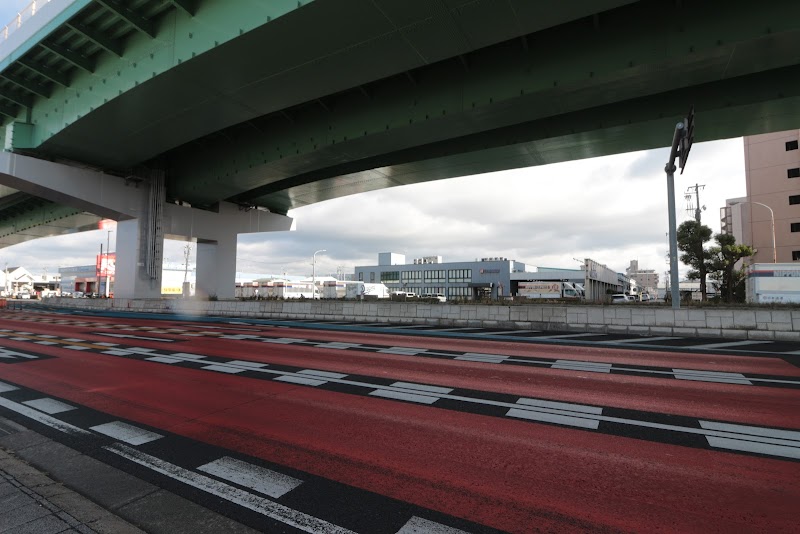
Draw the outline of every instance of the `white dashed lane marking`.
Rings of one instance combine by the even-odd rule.
[[[607,334],[597,333],[576,333],[574,334],[563,334],[553,335],[539,336],[531,338],[534,341],[541,339],[564,339],[586,337],[591,337],[595,336],[599,337],[604,336]]]
[[[704,344],[692,345],[692,349],[713,349],[734,347],[758,344],[767,344],[772,343],[769,341],[743,340],[741,341],[727,342]]]
[[[506,360],[510,358],[509,356],[489,354],[477,353],[466,353],[460,356],[456,356],[454,360],[469,361],[487,363],[501,363]]]
[[[714,447],[747,452],[800,459],[800,432],[756,427],[743,425],[705,421],[700,420],[700,424],[703,429],[722,431],[725,435],[706,436],[709,444]]]
[[[115,444],[104,448],[109,451],[138,464],[202,491],[249,509],[300,530],[312,533],[341,534],[356,534],[350,530],[296,510],[230,485],[157,458],[122,444]]]
[[[747,379],[744,375],[737,373],[691,370],[677,369],[673,369],[674,374],[676,379],[689,380],[708,382],[712,382],[727,383],[745,385],[752,385],[753,382]]]
[[[557,360],[550,368],[556,369],[578,371],[583,371],[607,373],[611,372],[612,364],[608,363],[591,362],[567,360]]]
[[[423,404],[432,404],[440,400],[442,395],[446,395],[452,392],[453,388],[448,388],[428,385],[403,382],[395,382],[389,386],[377,389],[369,393],[368,395],[398,400],[401,400]]]
[[[641,337],[625,339],[616,340],[611,343],[646,343],[658,341],[663,341],[679,339],[675,337],[661,336],[663,337]]]
[[[42,398],[23,402],[26,405],[51,415],[68,411],[75,410],[76,407],[51,398]]]
[[[591,429],[597,429],[600,422],[598,418],[587,418],[587,415],[597,416],[602,414],[602,408],[593,406],[557,402],[534,399],[521,398],[516,402],[521,407],[509,409],[506,416],[537,421]]]
[[[415,516],[414,515],[402,528],[395,533],[398,534],[469,534],[462,530],[425,519]]]
[[[113,438],[132,445],[139,445],[159,439],[163,437],[159,434],[119,421],[108,423],[91,427],[90,429]]]
[[[224,457],[198,467],[199,470],[231,482],[244,486],[262,494],[274,498],[279,498],[300,485],[302,481],[290,476],[262,467],[229,457]]]
[[[381,353],[387,354],[410,355],[415,355],[427,352],[427,349],[422,348],[402,347],[390,347],[377,350],[376,352]]]

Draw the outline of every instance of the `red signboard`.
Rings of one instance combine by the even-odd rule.
[[[96,268],[99,276],[103,277],[114,276],[115,272],[115,262],[116,256],[115,253],[98,255],[97,254],[96,261]]]

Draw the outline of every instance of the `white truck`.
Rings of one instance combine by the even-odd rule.
[[[519,281],[517,288],[517,296],[532,299],[581,299],[581,293],[574,285],[568,282],[551,282]]]
[[[390,295],[390,291],[388,287],[381,283],[375,283],[355,282],[346,284],[346,293],[345,298],[350,299],[387,299]]]
[[[800,266],[795,263],[757,263],[751,265],[747,271],[746,288],[746,299],[748,303],[800,303]]]

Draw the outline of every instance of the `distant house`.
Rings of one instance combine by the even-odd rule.
[[[15,295],[20,292],[33,292],[33,285],[35,278],[28,270],[23,267],[6,267],[0,274],[0,278],[3,284],[1,292],[5,296]]]

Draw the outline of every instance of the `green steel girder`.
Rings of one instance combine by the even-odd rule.
[[[0,97],[10,101],[15,104],[25,107],[31,107],[33,103],[33,97],[27,94],[20,91],[0,88]]]
[[[7,71],[0,73],[0,77],[9,81],[20,88],[28,92],[48,99],[52,93],[52,87],[38,82],[32,79],[28,79],[24,78],[18,74]]]
[[[79,211],[67,206],[47,203],[29,210],[25,210],[12,216],[0,219],[0,248],[6,247],[32,240],[50,236],[68,234],[88,230],[97,229],[100,218],[95,215]]]
[[[457,54],[466,54],[491,44],[551,25],[586,17],[596,11],[630,4],[632,0],[580,0],[556,9],[522,0],[501,3],[470,0],[436,0],[433,10],[428,0],[398,3],[394,0],[332,0],[305,2],[286,0],[258,3],[236,3],[208,0],[199,3],[195,16],[190,18],[181,11],[171,11],[159,25],[158,40],[129,38],[124,41],[125,53],[121,59],[103,56],[93,76],[74,77],[71,86],[77,94],[64,95],[64,105],[45,106],[34,111],[35,135],[43,154],[55,154],[109,168],[126,168],[223,128],[365,84]],[[128,126],[121,140],[98,132],[116,129],[121,124]],[[331,27],[330,20],[342,21],[345,26]],[[443,34],[459,36],[455,40],[440,39]]]
[[[0,102],[0,114],[4,116],[12,119],[16,117],[19,112],[19,107],[12,105],[8,105],[4,103]]]
[[[182,10],[190,16],[194,16],[197,9],[196,0],[171,0],[172,4],[176,7]]]
[[[799,83],[794,69],[800,61],[800,3],[784,2],[758,13],[721,11],[722,2],[694,10],[692,22],[677,22],[673,6],[649,2],[601,15],[599,25],[580,21],[528,36],[529,53],[516,40],[474,52],[467,72],[458,57],[413,71],[413,85],[403,75],[370,84],[371,101],[355,90],[326,96],[324,109],[315,101],[231,128],[198,143],[187,145],[169,153],[168,195],[195,205],[210,206],[221,198],[282,212],[308,203],[284,191],[328,179],[328,185],[316,184],[323,193],[303,197],[317,202],[352,192],[352,185],[336,191],[337,177],[388,166],[383,175],[396,176],[396,166],[418,159],[444,157],[428,151],[432,147],[444,146],[446,155],[496,148],[496,138],[514,147],[521,142],[557,138],[564,144],[547,163],[570,157],[587,157],[664,145],[670,141],[669,127],[656,145],[640,128],[641,122],[656,125],[660,115],[676,123],[693,103],[704,113],[714,113],[725,127],[698,129],[698,140],[737,136],[747,132],[768,131],[776,123],[788,124],[785,119],[762,120],[757,107],[784,102],[782,116],[796,118],[793,106]],[[627,144],[602,142],[602,132],[621,119],[636,125]],[[640,113],[634,102],[646,102],[651,114]],[[400,185],[385,176],[379,187]],[[595,149],[578,142],[589,137],[597,144]],[[496,135],[503,131],[516,131],[517,138]],[[567,117],[568,131],[556,126]],[[466,139],[478,139],[479,143],[462,143]],[[398,153],[411,160],[391,158]],[[735,117],[743,108],[750,111]]]
[[[27,153],[74,160],[119,172],[139,164],[167,166],[169,198],[209,207],[224,199],[281,212],[347,194],[441,178],[661,146],[669,142],[673,125],[694,103],[698,112],[697,140],[771,131],[797,124],[800,80],[800,1],[775,0],[756,7],[746,0],[710,0],[689,5],[671,0],[579,0],[555,3],[520,0],[353,0],[242,2],[215,0],[94,0],[45,37],[63,52],[40,43],[49,56],[20,55],[69,76],[69,87],[55,86],[50,99],[28,95],[32,144]],[[65,49],[87,59],[82,66],[67,57]],[[10,87],[0,80],[0,97]]]
[[[85,24],[75,21],[66,22],[66,26],[79,33],[103,49],[121,58],[124,53],[124,46],[122,41],[110,37],[100,31],[94,29]]]
[[[40,43],[40,46],[64,59],[71,64],[81,69],[90,74],[94,72],[95,70],[96,61],[68,48],[50,40],[46,40]]]
[[[58,71],[43,64],[32,61],[26,58],[21,58],[17,61],[27,68],[37,73],[43,77],[64,87],[69,87],[69,77],[64,73]]]
[[[135,10],[126,5],[119,0],[94,0],[99,4],[118,15],[139,31],[148,35],[152,38],[156,38],[156,30],[154,22],[143,16]]]
[[[718,87],[711,86],[679,91],[560,116],[402,150],[294,176],[229,199],[236,202],[268,207],[272,211],[284,214],[287,210],[342,196],[397,186],[468,175],[662,147],[668,142],[675,125],[688,111],[685,107],[687,101],[695,102],[702,110],[702,140],[717,139],[797,128],[800,121],[800,67],[791,71],[781,71],[768,78],[753,78],[724,86],[727,98],[720,100]]]

